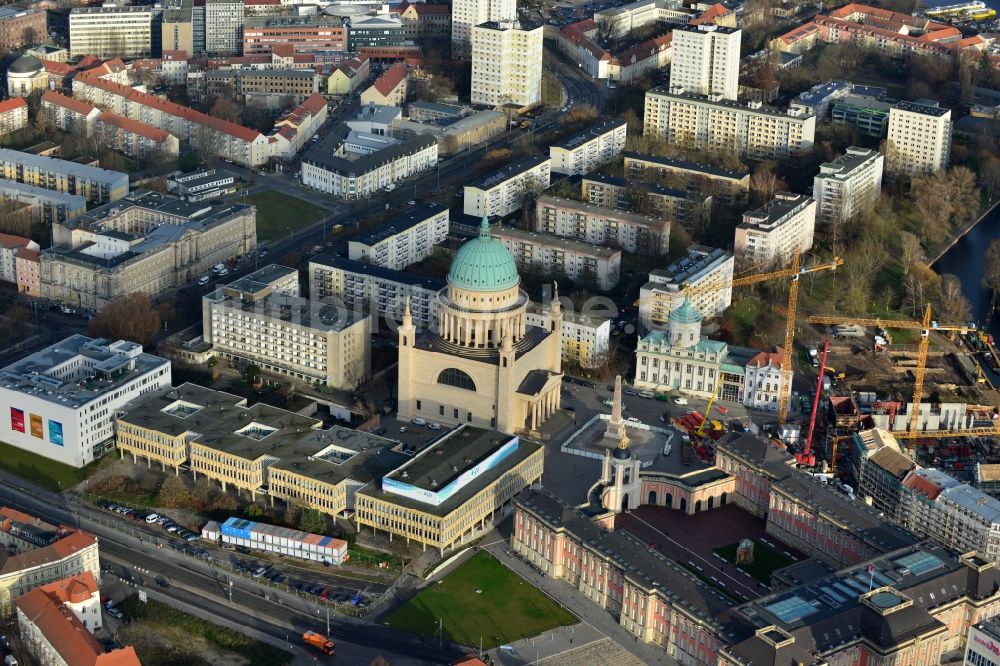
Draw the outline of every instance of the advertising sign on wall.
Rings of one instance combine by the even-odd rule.
[[[43,424],[42,417],[32,413],[30,416],[30,429],[32,436],[43,439]]]
[[[62,423],[51,420],[48,421],[49,433],[50,442],[56,445],[62,446],[64,445],[63,430]]]
[[[25,425],[25,418],[23,410],[12,407],[10,409],[11,429],[22,433],[26,432]]]

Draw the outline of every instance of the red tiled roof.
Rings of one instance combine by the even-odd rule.
[[[294,45],[288,43],[272,44],[271,51],[272,55],[277,55],[280,57],[294,57]]]
[[[95,106],[82,100],[76,99],[54,91],[47,91],[41,96],[41,101],[50,103],[67,109],[73,112],[86,116],[97,108]]]
[[[759,368],[765,366],[770,365],[780,369],[782,366],[783,357],[784,353],[782,347],[775,347],[775,352],[761,352],[750,359],[747,366],[754,366]]]
[[[40,252],[36,250],[31,250],[25,247],[19,248],[16,253],[16,258],[34,262],[40,262]]]
[[[158,70],[162,68],[162,62],[160,59],[144,58],[130,62],[131,69],[140,71],[147,70]]]
[[[188,57],[186,52],[181,50],[166,50],[162,52],[162,59],[172,61],[187,61]]]
[[[127,646],[121,649],[98,655],[93,666],[142,666],[137,654],[132,646]]]
[[[83,73],[77,78],[86,84],[123,97],[138,104],[159,110],[164,113],[183,118],[187,120],[236,137],[246,141],[251,142],[262,136],[260,133],[232,122],[217,118],[160,98],[150,94],[140,92],[127,86],[93,76],[88,73]]]
[[[36,588],[14,600],[14,604],[28,620],[36,626],[52,647],[62,658],[68,666],[142,666],[132,646],[105,654],[103,647],[71,610],[45,592],[42,588]]]
[[[0,246],[9,249],[13,249],[25,246],[30,242],[30,239],[12,234],[0,233]],[[18,517],[15,519],[25,522],[34,522],[33,518],[22,513],[22,517]]]
[[[74,73],[78,70],[73,66],[67,63],[54,61],[50,60],[42,59],[42,63],[45,71],[50,74],[57,74],[65,77]]]
[[[418,3],[411,6],[418,15],[448,15],[452,12],[450,6],[446,4],[424,4]]]
[[[65,559],[81,550],[96,544],[96,538],[88,533],[75,531],[47,546],[27,551],[23,553],[9,557],[5,563],[0,567],[0,573],[8,573],[51,563]]]
[[[89,570],[79,574],[72,576],[44,585],[39,588],[51,598],[62,603],[79,603],[87,600],[95,593],[99,592],[99,587],[93,573]]]
[[[690,25],[710,24],[715,23],[716,19],[729,14],[730,10],[720,3],[716,3],[710,7],[697,17],[689,22]]]
[[[58,540],[46,548],[51,548],[60,559],[68,557],[96,543],[96,538],[92,535],[88,533],[80,531],[75,531]]]
[[[0,113],[4,113],[27,107],[26,101],[21,97],[15,97],[0,103]]]
[[[668,48],[672,43],[672,32],[666,34],[640,43],[633,47],[613,56],[612,60],[616,61],[620,66],[627,66],[646,59]]]
[[[390,67],[375,81],[374,86],[377,91],[384,96],[388,95],[402,82],[407,78],[407,67],[401,63],[395,63]]]
[[[819,29],[815,22],[810,22],[797,27],[790,31],[780,36],[780,40],[787,44],[792,44],[805,38],[812,34],[816,33]]]
[[[350,77],[353,77],[363,65],[364,61],[356,57],[355,57],[343,62],[338,68]]]
[[[159,143],[166,141],[171,135],[164,130],[142,122],[109,112],[102,112],[98,117],[98,122],[105,124],[114,126],[137,135],[142,136]]]
[[[942,488],[937,485],[930,480],[924,477],[914,473],[909,473],[903,481],[902,485],[920,493],[932,501],[936,499],[938,495],[942,492]]]
[[[76,65],[77,69],[83,70],[89,68],[93,67],[101,63],[101,59],[94,55],[86,55]]]
[[[300,106],[304,108],[310,113],[314,115],[320,112],[326,104],[326,99],[320,93],[314,93],[304,100]]]
[[[0,529],[9,530],[8,522],[15,521],[30,524],[54,530],[55,526],[45,522],[36,517],[13,508],[5,506],[0,506]]]

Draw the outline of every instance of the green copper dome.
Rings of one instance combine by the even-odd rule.
[[[688,298],[685,299],[681,306],[671,311],[668,318],[669,322],[681,324],[687,324],[700,323],[704,317],[701,314],[696,308],[692,306]]]
[[[515,262],[511,254],[501,241],[491,238],[488,219],[485,215],[481,224],[478,238],[466,242],[458,251],[451,265],[447,278],[449,285],[468,290],[486,292],[501,291],[517,286],[520,280]]]

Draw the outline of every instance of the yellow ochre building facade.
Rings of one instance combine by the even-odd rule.
[[[520,287],[520,279],[513,256],[500,240],[492,237],[487,217],[483,218],[478,237],[466,242],[457,253],[450,268],[446,287],[437,294],[439,315],[437,329],[417,333],[408,306],[399,333],[398,416],[402,419],[422,418],[447,424],[469,424],[506,433],[536,432],[542,423],[559,408],[561,377],[561,333],[563,317],[557,295],[553,299],[547,328],[528,325],[526,315],[528,296]]]

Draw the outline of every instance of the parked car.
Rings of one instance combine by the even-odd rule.
[[[112,617],[119,620],[124,620],[124,614],[118,609],[109,603],[105,607],[106,612]]]
[[[148,515],[145,519],[147,523],[151,524],[156,523],[160,518],[159,514],[153,513]]]
[[[679,405],[688,405],[689,403],[688,399],[684,397],[675,397],[673,400],[674,404]]]
[[[210,277],[208,276],[202,276],[198,281],[198,285],[201,286],[207,285],[210,281]]]

